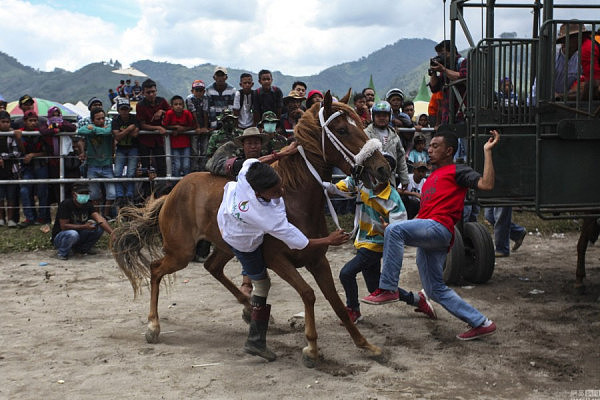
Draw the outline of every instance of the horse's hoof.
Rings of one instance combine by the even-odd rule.
[[[371,352],[371,356],[374,357],[378,357],[382,355],[383,354],[383,350],[379,347],[375,345],[369,345],[371,346],[367,349]]]
[[[304,366],[308,368],[315,368],[317,364],[317,360],[314,359],[310,357],[305,354],[303,354],[302,357],[302,361]]]
[[[145,336],[147,343],[152,344],[158,343],[160,331],[154,331],[150,329],[147,329]]]
[[[316,356],[311,355],[311,353],[308,346],[302,350],[302,361],[305,367],[310,368],[315,368],[321,356],[320,352],[318,352]]]

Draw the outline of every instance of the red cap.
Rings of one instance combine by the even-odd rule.
[[[310,91],[309,92],[307,98],[308,99],[310,99],[313,95],[318,94],[322,97],[324,97],[321,91],[315,89]]]
[[[36,112],[32,110],[29,110],[24,113],[24,117],[22,118],[26,119],[32,117],[38,118],[38,116]]]

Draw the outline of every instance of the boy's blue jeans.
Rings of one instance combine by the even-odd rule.
[[[178,177],[179,176],[184,176],[190,173],[190,158],[191,150],[189,146],[185,148],[178,148],[172,149],[172,176]]]
[[[71,249],[72,249],[80,253],[85,253],[89,251],[101,237],[104,231],[99,225],[93,230],[65,230],[58,233],[54,239],[53,244],[58,251],[58,255],[67,257]]]
[[[356,279],[356,275],[361,271],[369,293],[373,292],[377,289],[379,284],[382,253],[363,248],[359,248],[354,258],[347,262],[340,272],[339,278],[344,288],[346,295],[346,305],[353,310],[359,309],[358,292],[358,287]]]
[[[48,184],[44,183],[38,184],[22,184],[20,187],[20,196],[23,210],[26,220],[34,222],[37,218],[41,222],[47,223],[50,222],[50,211],[48,201]],[[46,166],[35,167],[27,166],[22,169],[22,179],[48,179],[48,167]],[[37,196],[39,204],[39,210],[36,211],[33,197],[34,191]]]
[[[136,147],[117,146],[116,152],[114,176],[119,178],[122,177],[124,167],[127,166],[126,177],[131,178],[135,176],[137,166],[138,154],[138,148]],[[125,197],[133,198],[135,182],[122,183],[117,183],[115,186],[116,197]],[[124,192],[124,187],[126,188],[125,193]]]
[[[406,245],[418,247],[416,260],[422,285],[429,297],[440,304],[450,313],[473,327],[479,326],[486,320],[485,316],[455,293],[452,289],[448,288],[443,279],[443,270],[452,234],[441,224],[431,219],[414,219],[391,224],[385,229],[384,242],[383,263],[379,287],[383,289],[395,291],[398,287],[398,283],[403,261],[404,247]]]
[[[234,254],[238,259],[242,265],[243,275],[247,275],[253,280],[261,280],[267,277],[266,269],[266,265],[264,261],[262,249],[262,243],[257,249],[251,252],[242,252],[230,246]]]

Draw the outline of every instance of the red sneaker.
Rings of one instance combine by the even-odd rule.
[[[355,324],[362,320],[363,318],[359,310],[353,310],[352,308],[348,307],[346,307],[346,310],[349,316],[351,321]],[[340,325],[344,325],[343,324],[340,320]]]
[[[461,334],[457,335],[457,338],[461,340],[472,340],[491,335],[496,333],[496,325],[493,321],[487,328],[482,325],[478,327],[469,329],[469,330]]]
[[[437,316],[432,304],[425,292],[423,288],[419,293],[420,300],[416,309],[415,307],[415,312],[420,312],[425,314],[431,319],[437,319]]]
[[[398,290],[392,291],[378,288],[374,292],[367,296],[361,299],[364,303],[376,305],[385,304],[399,301],[399,294]]]

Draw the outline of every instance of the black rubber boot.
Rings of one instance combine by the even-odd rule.
[[[263,306],[254,306],[252,309],[248,338],[244,346],[244,351],[249,354],[255,355],[263,358],[269,361],[274,361],[276,357],[275,353],[268,349],[266,345],[266,336],[268,328],[271,305],[267,304]]]

